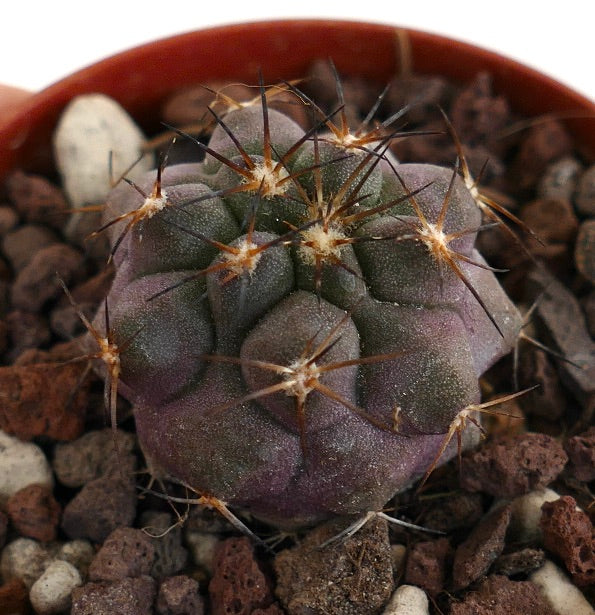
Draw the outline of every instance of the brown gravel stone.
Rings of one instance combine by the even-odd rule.
[[[446,572],[445,563],[447,556],[451,553],[452,549],[448,538],[440,538],[436,540],[419,542],[413,545],[408,555],[405,573],[404,582],[408,584],[415,585],[422,588],[431,596],[435,596],[443,590],[445,581]]]
[[[463,89],[455,98],[450,109],[450,118],[461,141],[470,144],[486,143],[490,141],[509,123],[510,117],[509,105],[506,99],[493,93],[492,78],[488,72],[481,72],[476,76],[475,80]]]
[[[10,263],[14,271],[18,272],[25,267],[39,250],[51,245],[59,242],[58,236],[48,228],[36,225],[24,225],[6,234],[2,241],[2,251]]]
[[[14,528],[23,536],[35,539],[45,543],[56,539],[57,529],[60,519],[61,509],[52,492],[47,486],[36,484],[31,484],[19,490],[8,499],[7,510]]]
[[[227,615],[232,612],[236,615],[250,615],[255,608],[266,608],[274,601],[270,581],[263,573],[256,559],[250,540],[246,537],[226,539],[219,545],[215,556],[214,571],[212,578],[209,584],[209,592],[213,615]]]
[[[519,218],[528,225],[540,240],[547,244],[554,243],[566,243],[573,240],[577,232],[579,223],[570,202],[565,199],[540,198],[523,205],[519,212]],[[534,239],[527,237],[523,241],[533,254],[539,255],[540,243]]]
[[[125,578],[120,581],[112,583],[88,583],[73,590],[71,615],[150,615],[154,612],[152,607],[156,591],[155,582],[151,577],[144,576],[136,578]]]
[[[590,482],[595,480],[595,427],[591,427],[590,429],[580,434],[568,439],[564,447],[569,459],[569,472],[576,478],[581,481]]]
[[[39,250],[31,260],[18,274],[13,284],[11,296],[12,303],[16,308],[35,312],[39,311],[48,300],[58,297],[63,291],[58,278],[57,273],[68,286],[72,281],[80,279],[84,273],[84,258],[81,252],[76,249],[64,244],[54,244]]]
[[[467,594],[463,602],[451,604],[450,615],[558,615],[550,606],[542,596],[536,585],[527,581],[512,581],[501,575],[491,575],[481,582],[477,590]]]
[[[576,501],[570,496],[563,496],[556,501],[543,503],[540,524],[543,535],[543,543],[546,549],[556,554],[563,560],[575,583],[582,586],[595,583],[595,538],[594,529],[589,517],[585,512],[576,509]]]
[[[0,205],[0,237],[4,236],[7,233],[15,228],[18,223],[19,219],[17,213],[12,207],[4,205]]]
[[[591,216],[595,215],[595,164],[590,167],[579,177],[575,199],[575,203],[579,212],[585,215]]]
[[[465,541],[458,546],[455,553],[453,564],[453,582],[455,590],[463,589],[486,574],[492,564],[504,549],[506,531],[510,522],[511,514],[511,507],[507,505],[498,508],[487,514],[473,529]]]
[[[94,581],[116,581],[124,577],[137,577],[150,574],[154,559],[154,548],[149,537],[141,530],[128,527],[122,527],[111,532],[94,558],[89,568],[89,580]]]
[[[306,615],[312,613],[323,613],[327,615],[365,615],[376,613],[389,599],[394,588],[391,553],[386,522],[380,519],[374,519],[349,538],[335,542],[321,549],[319,545],[335,536],[345,527],[345,522],[332,522],[315,527],[296,547],[282,551],[275,558],[274,565],[277,576],[276,592],[289,615]]]
[[[74,363],[65,365],[39,364],[41,365],[0,367],[0,390],[4,391],[0,403],[0,429],[25,441],[42,435],[57,440],[71,440],[77,438],[83,432],[87,397],[87,386],[81,383],[81,378],[85,369],[85,363]]]
[[[175,575],[183,569],[188,559],[188,552],[182,545],[182,529],[180,524],[173,524],[172,515],[166,512],[159,512],[148,510],[141,515],[140,523],[142,528],[154,547],[154,561],[150,573],[155,578],[163,578]]]
[[[591,219],[583,222],[579,229],[575,247],[575,260],[576,266],[580,273],[591,283],[595,285],[595,219]]]
[[[28,615],[31,611],[28,596],[28,589],[20,579],[16,578],[12,578],[4,584],[0,586],[0,613],[8,615]]]
[[[6,315],[5,320],[9,330],[11,349],[8,355],[9,360],[15,360],[25,349],[34,348],[47,344],[51,339],[51,333],[46,318],[41,315],[21,310],[14,310]]]
[[[6,183],[9,199],[17,211],[26,222],[47,225],[58,229],[62,227],[66,219],[66,214],[69,206],[61,190],[42,176],[27,174],[21,171],[17,171],[7,178]]]
[[[461,470],[461,486],[470,491],[482,491],[498,497],[514,497],[547,485],[555,479],[563,469],[567,461],[567,456],[562,447],[554,438],[541,433],[527,433],[521,435],[497,438],[463,458]]]
[[[522,189],[532,188],[537,182],[547,166],[557,160],[572,153],[572,147],[571,138],[561,122],[555,120],[537,124],[530,128],[522,143],[513,165],[518,186]]]
[[[539,348],[531,346],[524,347],[520,356],[519,375],[520,389],[530,388],[538,385],[536,389],[530,391],[519,398],[519,402],[526,413],[530,415],[542,417],[554,421],[562,416],[566,409],[566,399],[563,393],[559,377],[547,353]]]
[[[557,366],[564,382],[581,402],[586,404],[595,392],[595,344],[588,334],[585,319],[579,302],[575,295],[550,274],[543,270],[536,268],[529,273],[526,283],[535,296],[540,295],[536,311],[537,320],[543,330],[544,335],[543,339],[557,351],[578,365],[574,365],[566,361],[557,361]]]
[[[136,459],[132,452],[135,445],[135,436],[119,429],[114,432],[108,428],[100,430],[89,431],[79,438],[71,442],[56,445],[52,465],[54,472],[61,483],[69,487],[80,487],[94,480],[107,475],[117,475],[121,473],[126,476],[132,473],[136,466]]]
[[[71,539],[85,538],[98,543],[103,542],[112,531],[119,527],[131,525],[135,517],[136,511],[137,494],[133,483],[130,479],[105,476],[90,482],[65,506],[62,521],[62,528]]]
[[[527,574],[541,567],[545,561],[545,552],[540,549],[526,548],[518,551],[499,556],[493,566],[494,573],[508,576],[512,576],[522,574]]]
[[[156,603],[156,611],[158,615],[203,615],[204,609],[204,602],[202,597],[199,593],[199,587],[198,582],[185,575],[167,577],[160,585]],[[252,611],[251,615],[255,615],[256,611]]]

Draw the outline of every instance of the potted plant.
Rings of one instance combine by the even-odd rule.
[[[589,164],[595,145],[592,103],[548,79],[509,60],[469,46],[419,32],[396,30],[390,26],[320,21],[290,21],[240,25],[187,34],[140,47],[88,68],[28,99],[0,125],[0,175],[9,177],[16,168],[53,177],[51,137],[66,102],[80,94],[100,91],[118,101],[149,134],[159,132],[159,110],[172,93],[192,85],[216,82],[245,82],[278,83],[311,110],[316,127],[350,143],[342,152],[312,129],[300,130],[269,108],[264,88],[257,89],[261,98],[236,120],[216,111],[212,140],[191,139],[206,158],[197,172],[212,192],[191,197],[192,203],[207,203],[220,196],[235,215],[231,237],[208,236],[203,226],[188,228],[181,219],[169,220],[169,232],[149,230],[148,220],[159,211],[168,190],[177,186],[174,168],[162,162],[148,184],[118,185],[108,204],[113,214],[104,219],[104,230],[113,230],[109,261],[116,264],[116,281],[96,321],[89,321],[65,284],[64,293],[91,336],[84,359],[100,358],[106,364],[110,411],[115,417],[117,388],[135,403],[138,430],[147,461],[157,479],[177,479],[183,486],[195,489],[194,497],[185,499],[177,492],[178,503],[192,502],[213,506],[241,527],[222,500],[250,511],[257,519],[289,530],[322,521],[334,512],[373,521],[371,530],[357,541],[358,555],[342,543],[328,547],[340,549],[321,563],[308,554],[305,560],[314,567],[320,565],[319,579],[329,574],[329,558],[351,558],[351,567],[379,575],[375,580],[389,592],[393,585],[391,565],[380,571],[367,561],[367,553],[388,544],[378,520],[387,517],[380,509],[389,497],[408,486],[415,476],[426,479],[446,449],[446,435],[455,436],[471,410],[492,408],[492,401],[480,403],[478,377],[499,358],[512,350],[523,327],[520,315],[500,290],[492,271],[473,250],[473,243],[455,249],[448,246],[482,229],[481,210],[500,228],[505,218],[526,233],[519,238],[511,227],[495,240],[498,249],[536,241],[529,221],[508,211],[493,198],[480,192],[473,177],[456,123],[447,117],[420,130],[420,139],[448,138],[454,156],[449,169],[400,165],[388,150],[394,138],[388,120],[379,131],[353,148],[353,134],[346,131],[340,80],[332,85],[339,94],[334,110],[322,109],[295,80],[303,79],[314,61],[330,57],[341,80],[363,80],[377,85],[399,75],[402,84],[415,75],[440,75],[453,84],[471,83],[480,73],[490,73],[492,91],[505,98],[518,117],[564,119],[563,138],[577,140],[563,152],[580,151],[582,165]],[[138,570],[131,572],[132,560],[125,560],[118,574],[105,563],[111,550],[121,550],[134,536],[100,534],[105,544],[90,569],[92,582],[75,591],[75,612],[84,612],[86,600],[117,610],[123,591],[132,591],[141,610],[142,596],[152,596],[157,588],[148,573],[160,547],[147,540]],[[421,586],[433,597],[445,587],[462,592],[486,573],[494,561],[474,563],[479,571],[466,579],[460,559],[481,545],[481,532],[488,531],[493,539],[510,524],[512,504],[503,504],[481,520],[479,530],[466,536],[422,541],[430,551],[430,558],[448,579]],[[254,598],[247,592],[229,597],[234,581],[261,579],[243,542],[221,547],[210,588],[213,610],[223,609],[235,599],[247,613],[259,608],[279,612],[270,593]],[[140,274],[120,274],[136,249],[144,281],[159,274],[160,268],[143,271],[162,235],[171,236],[173,231],[209,249],[216,247],[224,255],[200,265],[176,264],[183,273],[159,279],[160,285],[134,283]],[[320,460],[310,433],[308,408],[315,396],[323,417],[315,432],[331,428],[323,416],[367,426],[359,449],[347,480],[343,471],[350,461],[336,461],[344,453],[326,443]],[[151,318],[131,318],[136,294],[162,311],[159,329],[163,333],[172,309],[181,323],[189,312],[191,320],[204,322],[196,339],[185,329],[179,349],[154,371],[150,369],[166,355],[156,330],[147,338]],[[290,613],[306,608],[325,613],[325,597],[295,586],[303,566],[295,562],[296,552],[277,557],[278,596]],[[291,440],[271,441],[252,452],[267,427],[260,430],[238,409],[271,401],[268,410],[292,435]],[[406,279],[386,277],[384,262],[395,263],[414,258],[410,245],[431,259],[413,276],[431,281],[432,291],[414,281],[409,298],[393,297],[408,284]],[[422,326],[400,304],[442,305],[442,299],[427,299],[426,294],[448,295],[453,287],[449,306],[460,301],[464,316],[430,317],[425,332],[411,336],[410,332]],[[525,184],[514,196],[534,201],[536,177],[526,178],[522,155],[531,156],[531,146],[517,142],[507,148],[507,156],[517,155],[517,174]],[[575,370],[585,367],[565,355],[569,341],[563,338],[545,309],[540,315],[560,361],[566,360]],[[292,457],[305,464],[298,473],[306,486],[284,492],[277,470]],[[163,413],[193,414],[203,398],[208,400],[199,430],[188,434],[188,422],[160,423]],[[209,374],[187,402],[181,392],[196,376],[191,373],[171,391],[167,388],[190,363],[201,363],[197,370]],[[342,590],[354,612],[377,612],[388,596],[366,601],[354,585]],[[483,496],[510,498],[552,481],[540,467],[539,478],[503,491],[486,491]],[[153,574],[161,580],[159,600],[172,602],[174,591],[166,583],[181,583],[190,601],[199,599],[179,576]],[[563,468],[567,454],[546,437],[535,444],[539,454],[550,448],[547,466]],[[261,290],[256,270],[261,255],[271,259],[270,267],[281,272],[280,278]],[[209,430],[208,413],[243,424],[234,437]],[[81,515],[71,503],[61,525],[71,539],[77,536]],[[478,458],[462,467],[468,472],[467,489],[483,492],[485,485],[469,468],[482,466]],[[202,454],[201,468],[214,467],[213,475],[200,486],[193,482],[197,471],[188,470]],[[257,309],[263,294],[276,292],[284,280],[290,288],[272,301],[284,305],[280,311],[268,304]],[[394,365],[396,371],[410,375],[394,398],[385,383],[400,380],[386,365]],[[217,308],[210,317],[195,306],[206,289]],[[267,200],[270,196],[290,203],[275,223]],[[406,459],[404,472],[394,471],[402,459],[386,443],[398,435]],[[120,379],[120,353],[139,351],[136,368],[122,363],[124,373]],[[200,285],[178,310],[174,293],[192,285]],[[584,407],[591,392],[582,381],[571,391]],[[43,443],[68,438],[58,431],[33,433]],[[353,371],[354,382],[329,384],[334,373]],[[338,245],[352,247],[360,263],[343,260]],[[493,578],[480,591],[513,593],[521,587],[499,589]],[[260,137],[256,152],[244,145],[253,126]],[[461,363],[444,359],[446,368],[435,367],[443,358],[463,355],[461,344],[471,346]],[[336,290],[327,277],[326,268],[344,272]],[[503,402],[515,402],[517,395],[512,384],[504,390]],[[384,404],[393,407],[391,424],[376,408]],[[589,264],[579,267],[581,285],[588,283]],[[223,183],[205,178],[231,173],[235,179]],[[57,360],[62,367],[76,364],[81,355]],[[423,347],[423,368],[409,358]],[[408,148],[395,149],[396,157],[415,157]],[[114,335],[100,327],[111,323],[122,329]],[[514,295],[523,283],[512,277],[509,285]],[[425,195],[440,186],[441,193],[428,203]],[[133,214],[149,202],[153,208],[150,214]],[[413,114],[419,106],[415,96],[406,101]],[[161,378],[169,363],[176,364],[173,375]],[[291,133],[288,143],[268,132]],[[189,443],[178,447],[172,444],[185,433]],[[428,419],[415,405],[434,408]],[[454,415],[439,410],[449,404],[458,407]],[[585,426],[586,409],[573,422]],[[144,196],[136,206],[129,198],[138,192]],[[252,162],[253,155],[265,159],[262,168]],[[426,385],[413,385],[423,370]],[[372,441],[377,448],[374,458],[365,442]],[[416,578],[412,563],[406,577],[412,582]],[[250,382],[248,390],[237,384],[237,378]],[[400,336],[408,342],[398,347],[392,342]],[[241,561],[246,572],[234,570],[235,561]],[[124,480],[119,493],[129,491],[130,483]],[[295,339],[297,346],[289,350],[286,339]],[[359,294],[341,288],[362,286]],[[362,392],[352,395],[358,377]],[[110,485],[121,479],[107,472]],[[541,159],[541,167],[561,156]],[[481,276],[469,273],[468,265],[482,272]],[[296,214],[294,202],[301,200],[303,207]],[[454,556],[454,576],[447,571]],[[284,264],[275,261],[278,247]],[[320,186],[333,186],[322,196]],[[172,343],[179,333],[166,333]],[[449,215],[459,219],[452,229]],[[199,63],[199,56],[217,59]],[[222,213],[214,206],[211,219]],[[14,526],[19,514],[9,513]],[[152,350],[148,339],[160,341]],[[120,460],[131,454],[120,449]],[[332,462],[338,469],[325,474]],[[249,199],[233,200],[249,192]],[[332,531],[325,527],[318,539]],[[234,459],[232,473],[225,468]],[[492,381],[503,384],[501,374]],[[521,259],[524,266],[535,258]],[[9,512],[18,505],[9,501]],[[579,292],[587,297],[584,285]]]

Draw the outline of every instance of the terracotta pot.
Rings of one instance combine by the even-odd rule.
[[[148,129],[156,124],[160,103],[175,89],[215,78],[254,81],[260,68],[267,82],[302,76],[313,59],[332,57],[339,71],[349,75],[363,75],[380,81],[389,79],[399,66],[398,32],[406,34],[410,43],[412,68],[415,72],[440,74],[457,81],[470,81],[480,70],[487,70],[493,75],[495,90],[506,96],[518,112],[529,115],[538,115],[550,112],[567,112],[576,118],[566,122],[583,147],[595,152],[595,104],[546,76],[502,56],[453,40],[413,30],[401,30],[387,25],[321,20],[294,20],[252,23],[222,27],[193,32],[157,41],[108,58],[78,72],[20,103],[19,107],[0,117],[0,178],[13,168],[42,172],[51,169],[50,136],[63,107],[75,95],[88,92],[103,92],[115,98]]]

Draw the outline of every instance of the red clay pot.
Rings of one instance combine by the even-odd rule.
[[[43,172],[51,169],[50,137],[61,110],[73,96],[88,92],[103,92],[118,100],[146,129],[155,126],[160,105],[169,94],[178,88],[218,78],[254,82],[260,68],[266,82],[301,77],[314,59],[332,57],[339,71],[351,75],[362,75],[378,80],[388,80],[399,67],[399,49],[397,33],[406,34],[410,43],[412,68],[415,72],[440,74],[461,82],[471,80],[481,69],[492,73],[496,90],[507,97],[516,111],[530,116],[553,112],[565,112],[576,117],[566,122],[585,151],[595,152],[595,104],[552,79],[507,58],[460,42],[422,32],[375,24],[318,20],[294,20],[250,23],[197,31],[153,42],[114,56],[82,70],[19,103],[12,111],[0,118],[0,178],[16,166],[29,171]]]

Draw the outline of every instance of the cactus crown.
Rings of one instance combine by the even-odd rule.
[[[222,114],[211,110],[215,127],[207,142],[189,136],[205,157],[201,162],[168,166],[165,161],[140,184],[120,183],[110,194],[103,230],[110,233],[116,276],[108,298],[111,343],[126,347],[120,354],[119,390],[133,402],[139,439],[153,472],[179,481],[210,501],[225,502],[279,526],[299,526],[333,515],[379,510],[389,498],[435,465],[437,456],[453,454],[443,443],[466,408],[479,406],[479,375],[510,350],[520,326],[520,316],[473,245],[482,222],[476,187],[455,169],[419,164],[399,164],[390,151],[391,139],[403,135],[391,127],[407,110],[398,110],[380,125],[368,130],[377,105],[355,132],[348,127],[340,90],[338,111],[328,115],[292,85],[286,85],[316,118],[313,127],[305,131],[285,113],[269,108],[267,90],[261,85],[260,96],[249,104],[230,105]],[[107,307],[97,315],[97,324],[104,319]]]

